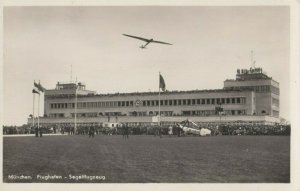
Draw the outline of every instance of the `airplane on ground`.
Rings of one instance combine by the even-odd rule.
[[[153,40],[153,38],[149,39],[144,38],[130,35],[124,34],[123,35],[125,36],[141,40],[146,42],[146,43],[145,45],[141,45],[140,47],[141,49],[145,49],[148,44],[151,43],[157,43],[169,45],[173,45],[172,44],[160,41]]]
[[[211,134],[211,130],[204,128],[199,128],[199,126],[195,123],[188,120],[184,120],[186,121],[182,121],[182,122],[177,124],[177,126],[178,126],[182,129],[185,134],[190,134],[202,136],[210,136]]]

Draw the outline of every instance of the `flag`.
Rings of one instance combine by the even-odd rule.
[[[35,82],[34,81],[34,85],[39,91],[44,92],[46,90],[39,82],[38,84]]]
[[[164,79],[160,73],[159,76],[159,88],[161,88],[164,92],[166,90],[166,86],[164,80]]]
[[[37,91],[38,90],[33,89],[32,92],[33,93],[41,94]]]

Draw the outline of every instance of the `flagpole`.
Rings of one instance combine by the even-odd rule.
[[[39,128],[39,116],[40,102],[40,94],[39,92],[38,103],[38,130]]]
[[[158,123],[160,127],[160,115],[161,117],[160,112],[160,71],[159,74],[159,110]]]
[[[76,82],[75,87],[76,85],[75,94],[75,117],[74,120],[75,118],[74,125],[74,130],[76,133],[77,125],[77,79]]]
[[[32,120],[33,127],[34,129],[34,124],[35,126],[34,121],[34,116],[35,102],[35,93],[33,93],[33,119],[32,117],[33,122]]]

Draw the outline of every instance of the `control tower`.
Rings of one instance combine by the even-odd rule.
[[[264,72],[263,72],[262,68],[252,68],[248,69],[237,69],[236,79],[232,80],[224,80],[224,89],[231,90],[252,90],[255,94],[253,102],[255,105],[256,111],[254,111],[253,115],[268,115],[276,117],[279,117],[279,98],[280,92],[279,83],[271,78]]]

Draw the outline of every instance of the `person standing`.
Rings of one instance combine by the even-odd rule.
[[[162,135],[163,131],[162,133],[163,130],[161,126],[159,126],[159,135],[161,139],[162,137]]]
[[[122,130],[122,136],[124,140],[126,138],[126,134],[125,130],[126,132],[125,126],[127,125],[123,125]]]
[[[35,129],[35,137],[38,137],[39,136],[38,133],[39,135],[38,128],[36,125],[34,129]]]
[[[94,137],[95,130],[93,124],[91,127],[90,125],[89,132],[89,138],[91,137],[95,138]]]
[[[127,124],[126,124],[124,128],[124,136],[122,136],[126,139],[129,139],[129,128]]]
[[[54,124],[53,129],[54,134],[56,134],[56,124],[55,126]]]

